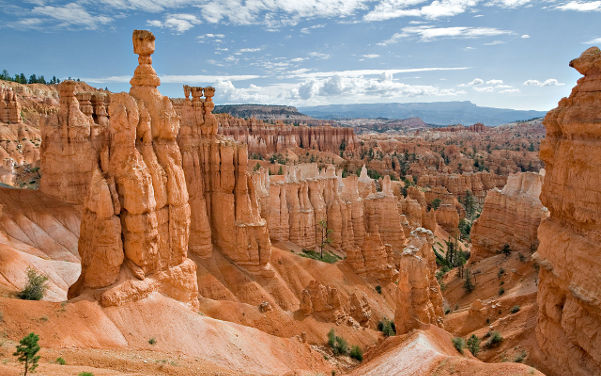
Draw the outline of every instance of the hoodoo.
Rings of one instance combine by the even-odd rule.
[[[549,112],[544,121],[547,132],[546,138],[541,145],[540,157],[545,162],[546,174],[542,188],[541,201],[549,209],[550,217],[542,221],[538,231],[539,246],[536,254],[540,267],[540,279],[537,299],[539,308],[536,335],[539,345],[546,356],[545,362],[554,375],[599,375],[601,371],[601,266],[601,196],[598,191],[601,181],[601,120],[599,116],[601,105],[601,51],[597,48],[589,48],[578,58],[570,62],[570,66],[584,75],[573,89],[570,96],[561,100],[557,108]]]

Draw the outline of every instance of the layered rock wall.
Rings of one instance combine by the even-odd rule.
[[[418,181],[418,185],[424,187],[444,187],[453,195],[457,197],[464,196],[467,190],[471,193],[476,196],[482,203],[488,191],[493,188],[501,188],[505,185],[507,177],[487,172],[477,172],[475,173],[456,174],[420,175]]]
[[[310,126],[303,125],[295,126],[278,122],[271,124],[255,119],[240,119],[227,114],[218,114],[219,134],[230,137],[239,142],[247,144],[249,153],[255,153],[264,155],[283,152],[287,149],[297,147],[331,152],[337,154],[341,151],[355,149],[358,142],[357,138],[352,128],[344,127],[320,126]]]
[[[537,229],[542,219],[546,217],[548,211],[542,205],[539,199],[544,175],[531,172],[525,172],[510,175],[505,186],[502,190],[492,189],[486,197],[481,215],[475,222],[471,231],[472,248],[471,259],[476,260],[491,256],[501,251],[505,244],[509,245],[512,251],[516,251],[526,255],[536,250],[538,244],[537,237]]]
[[[397,303],[394,320],[397,334],[403,334],[428,324],[443,326],[442,295],[435,274],[437,266],[432,247],[434,240],[432,232],[423,228],[418,228],[412,231],[408,244],[401,254],[399,266],[399,281],[397,291]]]
[[[539,246],[536,255],[540,265],[539,284],[537,299],[539,308],[536,336],[539,345],[546,357],[545,362],[552,375],[601,375],[601,215],[601,194],[599,190],[601,183],[601,121],[599,110],[601,106],[601,51],[593,46],[569,64],[584,76],[573,89],[570,96],[561,100],[557,108],[549,112],[544,121],[547,133],[541,146],[540,157],[545,162],[546,172],[541,197],[542,204],[550,210],[550,216],[542,222],[538,230]]]

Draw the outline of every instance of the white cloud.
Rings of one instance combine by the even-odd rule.
[[[597,38],[595,38],[591,40],[590,40],[582,43],[585,44],[601,44],[601,37]]]
[[[182,33],[190,29],[201,22],[197,17],[191,14],[170,14],[165,17],[164,21],[156,20],[151,20],[147,21],[150,26],[158,27],[162,28],[166,28],[181,34]]]
[[[575,11],[585,12],[590,11],[601,11],[601,1],[569,1],[571,2],[555,7],[558,9],[566,11],[570,10]]]
[[[499,40],[495,40],[493,41],[484,43],[484,45],[489,46],[501,45],[507,43],[504,41]]]
[[[243,48],[234,53],[234,55],[238,56],[246,53],[250,53],[257,52],[262,50],[262,48]]]
[[[549,86],[561,86],[565,85],[564,83],[560,83],[557,79],[551,78],[544,81],[542,81],[531,79],[527,80],[522,84],[525,86],[548,87]]]
[[[473,80],[467,83],[461,84],[457,86],[463,88],[470,88],[477,92],[484,93],[502,93],[506,94],[519,92],[520,89],[514,88],[510,85],[505,84],[503,80],[497,79],[492,79],[486,80],[479,78],[474,78]]]
[[[205,43],[203,42],[208,41],[212,40],[218,43],[222,42],[225,35],[223,34],[218,34],[208,33],[206,34],[198,35],[196,38],[199,43]]]
[[[531,2],[531,0],[492,0],[489,5],[494,5],[502,7],[511,8],[513,8],[525,5]]]
[[[472,38],[496,36],[513,34],[512,31],[486,27],[463,27],[461,26],[447,27],[419,26],[402,28],[401,33],[396,33],[389,39],[379,43],[377,45],[386,46],[392,44],[403,38],[406,38],[416,36],[422,41],[427,42],[442,38],[463,38],[467,39]]]
[[[426,67],[422,68],[392,69],[373,69],[351,70],[337,71],[315,72],[290,72],[288,78],[292,78],[296,77],[303,78],[320,78],[337,76],[350,77],[377,76],[394,75],[394,74],[403,73],[429,72],[436,71],[452,71],[465,70],[470,69],[467,67]]]
[[[369,21],[381,21],[396,18],[409,16],[416,17],[424,17],[430,19],[436,19],[442,17],[448,17],[457,15],[466,12],[466,10],[477,5],[481,0],[434,0],[429,4],[418,7],[412,7],[425,2],[425,0],[384,0],[375,6],[373,10],[368,13],[364,16],[364,20]]]
[[[330,58],[330,55],[325,53],[315,52],[310,52],[308,55],[311,57],[325,60]]]
[[[84,8],[79,4],[74,2],[59,6],[54,6],[48,5],[35,7],[31,10],[32,14],[45,16],[58,22],[58,27],[68,27],[73,26],[82,27],[88,29],[97,29],[100,25],[109,24],[112,20],[110,17],[98,15],[92,15]],[[23,21],[27,23],[25,20],[20,20]]]
[[[214,83],[220,81],[240,81],[251,80],[261,78],[261,76],[255,75],[160,75],[161,83],[168,83],[194,84],[205,83]],[[99,84],[112,83],[128,83],[132,76],[127,76],[115,76],[91,78],[82,78],[82,81],[89,83]]]
[[[531,36],[527,34],[524,34],[520,37],[523,39],[527,39],[531,38]]]
[[[373,59],[378,58],[381,56],[378,54],[365,54],[361,56],[367,59]]]

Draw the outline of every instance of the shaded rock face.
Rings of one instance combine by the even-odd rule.
[[[0,122],[7,123],[19,123],[22,121],[21,116],[21,107],[17,100],[16,95],[11,88],[0,87]]]
[[[547,357],[547,362],[555,375],[598,375],[601,368],[601,247],[601,197],[599,190],[601,179],[601,121],[599,115],[601,104],[601,51],[597,48],[590,48],[569,64],[584,76],[573,89],[570,96],[561,100],[557,108],[549,112],[543,122],[548,133],[541,147],[540,157],[545,162],[546,172],[540,200],[550,210],[550,217],[542,221],[538,231],[539,246],[536,255],[540,265],[539,286],[537,299],[539,308],[536,336],[539,346]]]
[[[69,290],[70,298],[91,290],[104,306],[118,305],[142,298],[156,291],[193,305],[197,304],[196,266],[187,256],[190,221],[190,210],[180,151],[176,139],[179,128],[179,120],[168,98],[161,95],[156,88],[160,82],[151,65],[151,55],[154,51],[154,36],[149,32],[136,30],[133,35],[134,50],[139,56],[139,65],[131,81],[132,87],[129,93],[111,94],[107,117],[96,124],[92,116],[93,110],[85,95],[79,95],[79,102],[73,94],[75,82],[67,81],[60,84],[61,102],[57,127],[50,118],[46,126],[52,130],[75,123],[79,143],[90,155],[91,171],[81,170],[77,178],[88,176],[87,195],[83,195],[83,210],[78,249],[82,262],[82,271],[79,279]],[[49,141],[51,147],[57,146]]]
[[[491,256],[501,251],[505,243],[513,250],[525,255],[534,251],[538,245],[537,236],[537,230],[541,220],[548,216],[548,211],[544,208],[539,199],[544,175],[531,172],[525,172],[510,175],[505,186],[502,190],[496,189],[491,190],[486,197],[481,215],[474,224],[471,233],[472,247],[471,258],[477,260]]]
[[[252,118],[248,120],[237,118],[227,114],[218,114],[219,134],[230,137],[239,142],[247,144],[249,153],[266,154],[280,153],[290,148],[297,147],[331,152],[337,154],[341,151],[354,150],[359,142],[352,128],[347,127],[315,126],[309,127],[305,125],[297,126],[289,125],[279,122],[271,124]]]
[[[316,164],[301,164],[289,168],[285,176],[273,176],[263,175],[253,181],[261,204],[261,215],[266,219],[272,241],[289,241],[307,249],[319,247],[325,228],[330,229],[330,246],[347,254],[347,261],[357,273],[378,279],[390,280],[393,275],[393,253],[399,254],[405,242],[401,216],[397,206],[396,197],[393,195],[389,176],[384,179],[382,192],[375,192],[373,180],[368,177],[360,178],[353,176],[345,178],[336,175],[332,165],[320,172]]]
[[[248,162],[247,147],[223,138],[217,135],[217,119],[212,113],[214,88],[210,87],[192,87],[184,86],[185,98],[183,102],[178,102],[176,108],[182,119],[182,127],[178,140],[182,151],[183,165],[190,198],[192,220],[190,251],[204,258],[211,257],[212,245],[216,246],[231,260],[250,271],[271,274],[269,263],[271,255],[271,246],[266,221],[261,217],[258,200],[250,177],[247,173]]]
[[[451,174],[423,175],[419,176],[418,185],[424,187],[444,187],[449,192],[457,197],[464,196],[467,190],[478,198],[480,202],[483,202],[486,195],[489,190],[496,187],[499,188],[503,187],[506,181],[506,177],[486,172],[478,172],[469,174]]]
[[[442,327],[443,320],[442,297],[435,274],[437,268],[434,254],[432,250],[434,239],[432,232],[423,228],[417,228],[411,232],[408,244],[401,254],[399,265],[399,281],[397,291],[397,306],[395,312],[395,323],[397,334],[403,334],[413,329],[419,328],[423,325],[432,324]]]

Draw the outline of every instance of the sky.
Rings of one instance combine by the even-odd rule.
[[[95,86],[117,91],[129,91],[129,81],[138,62],[132,48],[131,35],[133,29],[148,29],[157,36],[153,65],[161,79],[161,92],[171,97],[183,97],[182,84],[216,87],[215,103],[255,103],[303,106],[331,104],[404,102],[471,101],[476,105],[520,109],[550,110],[574,86],[579,74],[568,66],[569,61],[591,46],[601,45],[601,1],[569,0],[346,0],[84,0],[80,1],[34,0],[0,1],[0,68],[16,73],[79,78]]]

